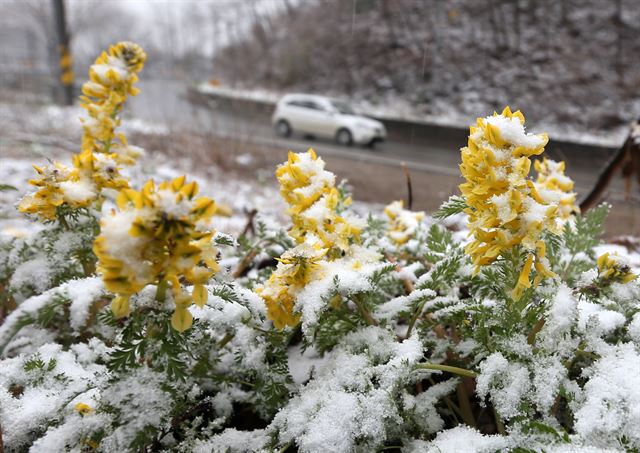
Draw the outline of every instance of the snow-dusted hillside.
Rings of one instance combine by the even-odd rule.
[[[482,1],[478,0],[428,1],[401,0],[393,1],[324,0],[299,3],[276,17],[265,17],[255,25],[251,37],[226,49],[216,60],[216,72],[212,75],[224,83],[259,89],[268,88],[280,91],[307,91],[352,97],[368,105],[368,110],[395,111],[401,116],[420,117],[445,117],[463,126],[470,124],[480,111],[492,111],[510,105],[528,112],[528,119],[546,129],[566,136],[567,132],[588,133],[611,132],[640,116],[640,96],[636,88],[640,82],[640,42],[637,38],[640,13],[635,0],[604,1],[596,0],[551,2],[541,1]]]

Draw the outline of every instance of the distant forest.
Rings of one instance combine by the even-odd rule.
[[[588,130],[603,131],[623,125],[640,115],[640,9],[636,0],[312,0],[287,3],[279,15],[266,15],[255,22],[247,38],[233,43],[218,54],[214,61],[217,77],[249,87],[326,92],[379,102],[399,97],[415,105],[416,111],[428,114],[442,114],[453,111],[462,115],[485,114],[488,109],[500,109],[506,104],[525,110],[529,120]]]

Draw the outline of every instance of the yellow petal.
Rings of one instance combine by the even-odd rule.
[[[179,332],[183,332],[191,327],[193,321],[193,317],[187,308],[176,308],[171,318],[171,324],[173,328]]]
[[[132,294],[132,284],[126,276],[119,276],[112,277],[108,275],[104,275],[103,280],[106,288],[113,293],[128,294]]]
[[[197,199],[193,208],[192,211],[196,216],[210,217],[214,215],[216,210],[216,206],[214,201],[206,197],[202,197]]]
[[[181,175],[173,180],[171,184],[172,189],[177,192],[178,191],[182,188],[184,184],[186,179],[185,175]]]
[[[193,198],[197,193],[198,191],[198,186],[196,182],[192,182],[187,184],[186,184],[180,189],[180,193],[187,197],[189,199]]]
[[[607,252],[598,257],[597,262],[597,266],[599,270],[601,272],[607,263],[609,257],[609,253]]]
[[[130,306],[128,297],[121,296],[117,296],[111,303],[111,308],[114,316],[118,319],[128,316],[130,313]]]
[[[130,203],[134,205],[139,210],[142,206],[141,194],[135,190],[129,189],[122,189],[119,193],[116,199],[116,203],[118,207],[122,210],[126,209],[127,205]]]
[[[198,307],[202,308],[206,303],[208,299],[208,293],[205,287],[200,284],[195,284],[193,290],[192,295],[194,302]]]

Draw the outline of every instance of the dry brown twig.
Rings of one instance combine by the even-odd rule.
[[[584,212],[596,205],[601,199],[604,193],[610,184],[618,170],[622,170],[622,175],[625,180],[625,191],[627,199],[630,197],[632,185],[632,178],[635,175],[640,185],[640,118],[631,127],[630,133],[622,146],[611,159],[599,176],[593,188],[580,203],[580,210]]]

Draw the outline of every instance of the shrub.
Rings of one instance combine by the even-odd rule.
[[[197,185],[183,177],[158,183],[151,180],[136,191],[120,171],[143,153],[116,132],[120,113],[146,57],[136,44],[119,43],[97,60],[82,91],[89,118],[85,119],[82,149],[69,168],[59,163],[36,168],[35,191],[24,198],[18,208],[44,224],[36,235],[2,243],[2,304],[9,313],[0,329],[0,419],[6,451],[362,451],[569,451],[638,450],[640,446],[640,287],[625,257],[595,251],[608,209],[605,205],[580,215],[563,163],[536,161],[537,181],[530,179],[531,156],[542,154],[548,137],[525,133],[523,114],[508,110],[478,120],[462,153],[462,195],[450,198],[432,217],[405,209],[400,201],[363,219],[351,211],[351,197],[314,152],[293,154],[275,171],[292,222],[288,232],[259,227],[256,234],[233,239],[214,230],[216,204],[208,197],[197,197]],[[466,220],[468,231],[451,229]]]

